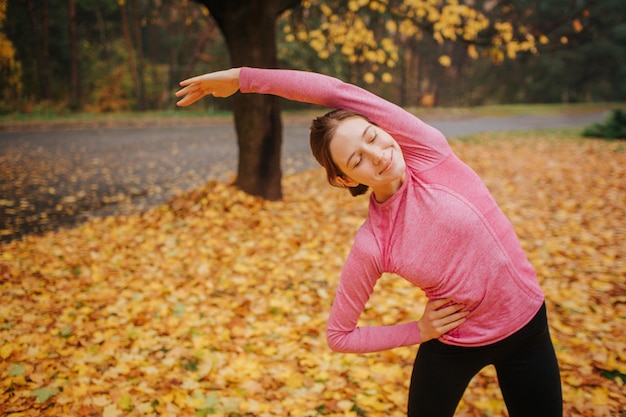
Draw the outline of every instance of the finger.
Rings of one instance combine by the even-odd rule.
[[[458,320],[466,318],[469,313],[469,312],[464,311],[460,311],[452,314],[447,315],[436,320],[437,324],[440,325],[445,325],[449,323],[454,322]]]
[[[460,313],[459,310],[456,310],[447,308],[443,310],[439,310],[434,313],[433,314],[433,318],[432,316],[433,321],[442,322],[447,322],[454,319],[455,315]]]
[[[454,314],[464,309],[466,307],[462,304],[452,304],[454,305],[449,305],[442,308],[440,308],[436,310],[431,313],[433,319],[440,319]]]
[[[188,94],[195,92],[201,92],[203,89],[201,85],[199,84],[194,83],[183,88],[176,93],[177,96]]]
[[[187,106],[197,101],[203,96],[202,94],[197,92],[194,92],[187,95],[182,99],[177,102],[178,107],[179,106]]]
[[[461,312],[439,318],[432,321],[433,326],[437,329],[439,330],[448,325],[451,323],[457,322],[457,321],[466,319],[467,314],[463,313],[464,312]]]
[[[201,98],[195,95],[190,95],[188,96],[187,96],[178,102],[177,105],[182,106],[186,106],[190,105],[194,103],[200,99]]]
[[[437,311],[445,315],[453,314],[454,313],[462,310],[466,307],[465,306],[464,304],[452,304],[439,309]]]
[[[205,75],[201,75],[186,79],[178,83],[180,84],[178,85],[185,86],[198,82],[199,82],[207,78],[206,76],[209,74],[203,74]]]
[[[179,90],[174,94],[178,97],[179,97],[194,91],[195,90],[195,86],[188,86]]]
[[[442,333],[440,334],[444,334],[456,328],[466,321],[465,317],[459,319],[441,326],[437,329]]]
[[[176,103],[179,105],[185,105],[191,102],[193,98],[193,93],[187,93]]]
[[[433,310],[437,310],[451,301],[450,299],[446,298],[441,298],[443,299],[438,299],[430,301],[429,302],[427,308],[429,307]]]

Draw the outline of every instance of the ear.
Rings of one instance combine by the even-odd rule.
[[[346,187],[355,187],[359,185],[359,182],[356,181],[346,176],[337,176],[336,179],[337,183],[341,184]]]

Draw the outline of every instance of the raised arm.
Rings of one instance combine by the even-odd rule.
[[[243,93],[273,94],[291,100],[356,111],[384,129],[396,139],[402,148],[408,163],[414,163],[417,170],[428,168],[450,152],[446,139],[440,132],[398,106],[366,90],[333,77],[307,71],[268,69],[261,69],[244,67],[201,75],[181,82],[182,89],[176,93],[177,97],[185,96],[177,104],[181,106],[187,106],[207,95],[225,97],[234,94],[238,89]]]
[[[381,103],[392,107],[381,111],[381,117],[388,114],[389,110],[402,110],[389,103],[384,101],[367,91],[343,82],[330,76],[309,72],[293,70],[273,70],[249,68],[233,68],[228,70],[213,72],[190,78],[180,82],[182,89],[177,92],[176,97],[184,97],[176,103],[180,106],[188,106],[207,95],[212,95],[216,97],[228,97],[240,89],[244,93],[256,93],[277,95],[290,100],[322,105],[335,108],[346,108],[361,112],[368,117],[376,118],[372,111],[368,111],[372,105],[366,103],[381,100]],[[346,89],[345,94],[339,94],[341,89]]]

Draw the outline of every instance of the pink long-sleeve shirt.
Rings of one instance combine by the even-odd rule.
[[[544,300],[534,269],[524,254],[513,227],[499,208],[484,184],[475,172],[455,156],[442,133],[401,108],[358,87],[321,74],[289,70],[269,70],[242,68],[240,75],[240,91],[271,94],[293,100],[352,110],[360,113],[389,133],[401,146],[406,163],[405,181],[397,192],[382,204],[370,196],[368,217],[358,231],[342,272],[327,325],[327,340],[332,350],[343,352],[370,352],[422,343],[417,321],[386,326],[358,326],[358,321],[378,280],[384,272],[395,273],[422,289],[429,299],[449,298],[455,302],[465,304],[470,313],[463,324],[440,337],[441,342],[463,346],[484,346],[506,338],[527,324],[539,310]]]

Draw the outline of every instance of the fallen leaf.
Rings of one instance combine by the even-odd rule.
[[[37,402],[42,403],[47,401],[52,397],[58,394],[60,392],[56,389],[51,387],[42,387],[44,388],[37,389],[33,391],[32,396],[36,397],[37,401]]]
[[[213,181],[140,214],[93,219],[75,227],[4,243],[0,248],[0,277],[2,281],[0,368],[1,375],[0,415],[31,407],[36,415],[192,415],[383,415],[393,417],[405,415],[407,392],[416,346],[368,355],[334,354],[326,346],[324,329],[341,269],[356,231],[367,214],[367,198],[354,198],[327,185],[323,171],[316,170],[284,178],[284,201],[268,202],[248,195],[225,183]],[[626,154],[619,143],[578,139],[566,131],[559,133],[490,134],[451,143],[457,154],[479,173],[516,228],[529,259],[534,264],[546,296],[551,330],[563,378],[565,416],[617,415],[626,400],[623,377],[626,373],[623,333],[626,324],[625,197]],[[361,320],[384,324],[414,320],[427,303],[423,293],[395,275],[385,274],[379,281]],[[506,416],[494,368],[488,368],[472,379],[456,414],[462,417],[481,415]],[[46,193],[62,198],[62,185],[47,184]],[[19,209],[20,199],[13,206],[1,205],[3,209]],[[78,203],[90,197],[72,193]]]

